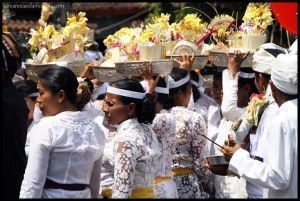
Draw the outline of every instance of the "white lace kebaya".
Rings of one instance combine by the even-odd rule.
[[[157,137],[162,149],[161,154],[160,161],[157,167],[159,173],[155,180],[154,192],[156,198],[178,198],[178,193],[176,184],[173,180],[172,167],[172,162],[174,154],[175,148],[174,144],[175,142],[176,122],[172,115],[168,111],[163,109],[156,115],[154,121],[153,119],[152,127],[157,136]]]
[[[203,116],[195,112],[189,110],[181,106],[175,106],[170,111],[176,121],[175,154],[173,158],[173,165],[172,167],[175,174],[174,179],[177,185],[178,192],[179,194],[179,198],[205,198],[209,196],[204,192],[202,185],[208,185],[210,178],[211,178],[210,173],[204,166],[204,160],[208,152],[207,148],[206,139],[200,135],[206,135],[207,131],[206,128],[206,124]],[[198,181],[198,176],[200,179],[201,184]]]
[[[115,153],[114,176],[115,182],[113,188],[112,194],[112,198],[130,198],[134,197],[131,192],[135,192],[139,188],[148,189],[149,191],[153,190],[153,183],[154,179],[157,174],[157,167],[161,151],[157,138],[155,134],[150,125],[143,124],[139,123],[137,119],[133,118],[134,119],[129,119],[121,123],[118,127],[118,131],[115,137]]]

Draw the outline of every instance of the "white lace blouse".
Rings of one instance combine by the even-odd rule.
[[[173,160],[173,167],[192,167],[197,175],[201,175],[203,181],[204,180],[209,179],[209,172],[204,166],[204,160],[208,152],[206,140],[202,135],[207,135],[207,127],[204,118],[201,114],[191,111],[186,108],[179,106],[173,107],[170,111],[176,121],[175,154]]]
[[[43,118],[30,130],[31,138],[28,161],[23,180],[20,193],[20,198],[85,198],[98,197],[100,175],[101,159],[103,154],[104,142],[104,136],[103,132],[96,124],[89,120],[86,112],[74,112],[66,111],[53,116]],[[63,184],[70,184],[74,183],[87,184],[91,187],[81,191],[68,191],[60,189],[42,189],[47,178],[55,182]]]
[[[176,122],[172,115],[166,110],[161,110],[160,113],[156,114],[154,121],[153,119],[152,127],[157,136],[158,139],[162,146],[161,156],[160,159],[161,159],[158,167],[158,171],[160,176],[172,176],[171,165],[172,167],[172,161],[174,153],[174,147],[176,126]]]
[[[115,182],[113,187],[112,198],[130,198],[131,196],[132,189],[139,187],[144,188],[153,187],[153,182],[155,177],[157,173],[157,166],[161,151],[158,142],[157,138],[154,132],[151,128],[151,125],[147,125],[139,123],[135,117],[134,119],[129,119],[121,123],[118,127],[118,132],[115,137],[115,155],[114,174]]]

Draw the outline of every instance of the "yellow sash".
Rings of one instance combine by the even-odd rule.
[[[103,190],[102,188],[101,196],[102,194],[103,198],[111,198],[112,194],[112,189],[108,188],[104,188]]]
[[[153,188],[149,187],[151,188],[135,188],[133,189],[131,194],[131,198],[154,198]],[[105,198],[111,198],[112,196],[112,189],[106,188],[102,190],[101,195]]]
[[[166,176],[159,176],[155,178],[154,183],[156,185],[164,181],[168,181],[172,179],[172,177]]]
[[[191,174],[194,172],[193,169],[194,168],[188,167],[184,168],[173,168],[172,171],[174,176],[179,176]]]

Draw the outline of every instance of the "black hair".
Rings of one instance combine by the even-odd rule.
[[[174,67],[171,72],[169,76],[170,76],[176,81],[180,80],[184,78],[188,75],[188,71],[184,69],[176,67]],[[189,82],[188,82],[184,84],[183,85],[176,88],[173,88],[169,90],[170,97],[172,105],[175,106],[174,97],[175,94],[180,91],[186,91],[189,85]]]
[[[254,74],[255,72],[255,77],[258,77],[260,73],[268,82],[271,78],[271,75],[269,74],[259,72],[255,71]]]
[[[16,88],[21,94],[23,97],[27,97],[28,96],[32,93],[36,93],[38,92],[37,87],[37,83],[35,81],[31,80],[18,80],[20,81],[16,81],[14,84]],[[35,97],[29,97],[34,101],[36,101],[37,96]]]
[[[288,94],[284,92],[283,92],[276,87],[278,91],[281,95],[282,96],[283,96],[286,101],[292,100],[298,98],[298,94]]]
[[[193,84],[191,85],[192,87],[192,89],[194,101],[195,103],[201,96],[201,95],[198,89],[198,87]],[[199,75],[195,72],[197,71],[192,70],[190,73],[190,76],[191,80],[192,80],[198,83],[199,81]]]
[[[88,50],[96,52],[99,50],[99,44],[95,41],[93,41],[93,42],[90,46],[86,47],[86,50]]]
[[[99,100],[103,100],[104,99],[106,94],[104,93],[99,95],[98,95],[96,99]]]
[[[171,100],[170,99],[169,94],[157,93],[157,100],[161,105],[162,103],[163,109],[169,110],[172,106]],[[166,88],[167,86],[167,84],[164,78],[160,77],[158,81],[157,86],[158,87]],[[156,76],[154,76],[154,79],[156,79]]]
[[[253,78],[250,79],[246,78],[238,77],[238,87],[241,88],[247,84],[251,85],[250,86],[250,96],[253,93],[258,93],[258,90],[255,84],[255,79]]]
[[[258,90],[255,84],[255,77],[251,78],[244,78],[240,76],[238,76],[238,87],[240,88],[246,85],[247,84],[249,84],[251,88],[250,91],[250,96],[253,93],[258,93]],[[241,68],[240,71],[242,73],[250,73],[254,74],[256,72],[251,68],[253,67],[244,67],[246,68]]]
[[[94,86],[92,82],[89,78],[84,78],[84,80],[88,85],[88,87],[91,93],[93,92],[94,88]]]
[[[68,100],[77,107],[77,109],[81,110],[84,105],[88,102],[90,97],[88,98],[80,98],[77,94],[77,90],[79,85],[77,79],[76,75],[69,69],[65,67],[58,67],[54,68],[49,68],[45,70],[39,75],[39,79],[44,83],[46,88],[55,94],[62,90],[64,91]],[[81,93],[84,94],[85,96],[85,93]]]
[[[129,105],[127,104],[134,103],[136,106],[137,114],[137,118],[140,123],[152,123],[153,120],[155,116],[155,99],[153,95],[151,94],[146,93],[145,97],[143,99],[139,99],[122,96],[120,96],[120,98],[124,105]],[[124,79],[118,80],[110,83],[110,85],[117,88],[131,91],[136,92],[144,93],[145,92],[143,86],[137,81],[135,81],[131,79],[126,78]]]

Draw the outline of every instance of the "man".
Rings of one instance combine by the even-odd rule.
[[[229,170],[250,182],[264,188],[263,191],[263,197],[268,198],[297,198],[298,159],[297,138],[297,119],[298,94],[297,61],[297,55],[281,54],[271,63],[272,68],[271,73],[271,79],[270,84],[273,96],[280,109],[277,114],[273,119],[269,119],[271,123],[264,132],[268,140],[268,144],[263,150],[263,162],[253,159],[247,151],[241,148],[239,144],[237,144],[233,147],[231,147],[224,145],[223,153],[232,156],[229,162]]]
[[[231,128],[237,121],[241,119],[243,115],[246,111],[246,107],[250,99],[251,94],[256,92],[257,90],[255,86],[254,79],[255,76],[253,70],[250,68],[240,68],[240,65],[244,59],[249,55],[247,54],[243,54],[239,51],[235,51],[234,55],[228,57],[228,68],[223,71],[222,81],[223,91],[223,96],[222,100],[221,109],[223,117],[219,125],[218,132],[217,136],[215,141],[219,144],[223,144],[226,139],[228,134],[231,130]],[[241,179],[237,177],[215,175],[215,179],[214,184],[216,192],[215,197],[218,198],[247,198],[246,186],[246,182],[242,177]],[[215,147],[215,153],[219,155],[222,154],[219,147]]]
[[[276,56],[282,53],[288,53],[285,49],[278,46],[272,43],[268,43],[260,46],[253,56],[253,60],[252,67],[255,72],[255,83],[258,90],[260,94],[264,95],[268,105],[266,107],[262,112],[261,118],[258,123],[256,131],[255,130],[253,134],[249,132],[251,128],[255,127],[255,125],[247,119],[247,113],[244,117],[239,129],[235,132],[236,136],[236,141],[239,143],[244,143],[245,137],[249,134],[250,140],[250,144],[249,151],[253,158],[263,161],[264,155],[263,157],[262,150],[268,145],[268,140],[264,134],[267,127],[270,122],[270,119],[273,119],[276,115],[278,111],[278,106],[273,97],[272,96],[270,87],[269,82],[271,75],[271,62],[275,60]],[[262,188],[247,181],[246,186],[248,198],[262,198]]]
[[[1,56],[1,60],[5,62],[1,66],[2,88],[2,133],[1,131],[2,139],[2,170],[1,195],[5,198],[19,198],[19,192],[26,166],[25,144],[27,132],[27,125],[28,109],[24,99],[14,86],[12,82],[12,78],[16,72],[21,66],[21,55],[16,41],[10,33],[4,32],[2,35]]]

